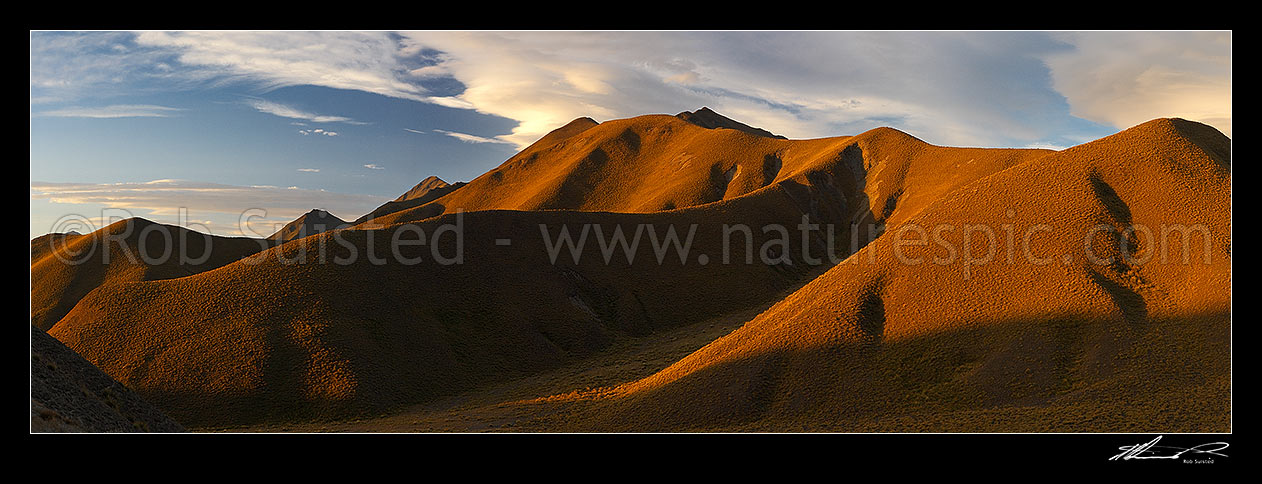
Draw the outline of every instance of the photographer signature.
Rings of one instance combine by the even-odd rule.
[[[1156,445],[1163,437],[1159,436],[1144,444],[1122,446],[1118,448],[1122,451],[1108,460],[1155,459],[1181,459],[1187,454],[1192,454],[1227,457],[1227,455],[1219,453],[1230,445],[1225,442],[1217,442],[1202,444],[1188,448]]]

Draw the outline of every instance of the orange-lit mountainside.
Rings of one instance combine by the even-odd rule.
[[[522,431],[1230,431],[1230,139],[1199,122],[1162,118],[1066,150],[941,147],[888,127],[832,138],[791,140],[704,110],[604,121],[576,118],[469,183],[448,184],[434,176],[352,223],[315,209],[266,240],[209,236],[133,217],[89,234],[52,234],[32,240],[32,323],[189,429],[258,428],[357,421],[367,430],[482,430],[472,421],[509,421]],[[152,264],[134,255],[147,237],[159,237],[204,260]],[[580,255],[558,241],[558,233],[588,244]]]

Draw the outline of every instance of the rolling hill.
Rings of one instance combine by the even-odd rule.
[[[577,429],[622,430],[1024,431],[1219,432],[1230,430],[1230,140],[1208,126],[1177,119],[1158,119],[1113,135],[983,177],[935,201],[888,233],[733,332],[656,374],[610,391]],[[985,231],[976,227],[990,227],[1001,245],[1007,232],[1015,233],[1015,257],[1004,248],[983,264]],[[970,265],[966,247],[979,254]],[[914,226],[933,234],[920,237]]]
[[[31,324],[43,330],[51,328],[85,295],[99,286],[122,282],[177,278],[216,268],[241,259],[272,244],[260,239],[213,236],[175,226],[159,224],[138,217],[115,222],[89,235],[45,235],[32,240],[31,283]]]
[[[689,116],[648,115],[596,124],[588,118],[578,119],[553,132],[463,188],[419,206],[371,218],[376,225],[415,221],[454,211],[503,210],[570,210],[644,213],[679,209],[741,197],[782,182],[830,191],[839,203],[824,204],[827,209],[841,208],[854,223],[879,225],[886,218],[908,216],[928,201],[965,182],[1047,154],[1049,150],[952,148],[934,146],[892,128],[878,128],[859,135],[807,140],[788,140],[765,134],[703,108],[696,113],[709,121],[701,125],[684,120]]]

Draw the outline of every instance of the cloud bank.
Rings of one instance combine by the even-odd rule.
[[[200,219],[210,219],[208,224],[218,235],[268,235],[277,228],[318,206],[343,217],[355,218],[388,201],[388,197],[339,193],[290,187],[258,186],[240,186],[181,180],[152,180],[154,181],[104,184],[30,182],[31,200],[46,200],[53,203],[99,206],[146,213],[170,224],[182,211]],[[253,227],[257,233],[246,232],[236,223],[247,214],[250,219],[247,229]]]
[[[1060,38],[1074,46],[1074,50],[1049,56],[1047,60],[1057,90],[1066,96],[1075,115],[1119,127],[1127,127],[1159,117],[1180,117],[1210,124],[1231,137],[1231,32],[1083,32],[1056,34]]]

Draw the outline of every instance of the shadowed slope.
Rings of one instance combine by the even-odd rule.
[[[183,432],[184,428],[121,384],[112,379],[44,331],[31,327],[31,432]]]
[[[178,227],[160,224],[139,218],[131,218],[114,223],[89,235],[45,238],[41,237],[32,242],[31,285],[31,324],[41,329],[48,330],[85,295],[98,286],[120,282],[177,278],[216,268],[259,251],[271,243],[260,239],[221,237],[208,235]]]
[[[391,214],[413,208],[425,206],[431,202],[466,185],[463,181],[454,184],[441,186],[418,192],[409,191],[395,200],[387,202],[348,224],[353,225],[384,217]],[[437,205],[431,205],[425,209],[435,215],[441,213],[441,207]],[[433,179],[436,177],[430,177],[425,180]],[[420,183],[425,184],[424,180]]]
[[[982,430],[998,428],[1010,430],[1228,431],[1230,388],[1229,342],[1230,280],[1230,140],[1205,126],[1177,119],[1158,119],[1111,136],[979,179],[934,202],[738,330],[651,377],[620,387],[577,423],[576,428],[610,430],[686,430],[725,428],[867,430]],[[1097,422],[1076,420],[1097,404],[1124,415],[1101,415]]]
[[[802,212],[787,192],[777,189],[760,197],[659,214],[488,211],[442,216],[417,224],[366,230],[352,228],[305,237],[216,270],[185,278],[102,287],[83,300],[50,333],[190,426],[335,417],[372,413],[445,395],[488,382],[524,376],[603,349],[612,330],[634,334],[700,321],[762,302],[814,270],[789,253],[790,266],[743,262],[746,242],[737,235],[735,263],[721,265],[722,221],[740,220],[753,226],[799,219]],[[553,237],[567,229],[574,240],[586,229],[589,247],[574,261],[572,252],[562,250],[553,264],[540,226]],[[596,229],[608,238],[619,229],[628,240],[644,229],[632,263],[619,245],[609,244],[609,264],[597,242]],[[660,265],[653,237],[664,247],[672,224],[679,244],[689,244],[692,254],[707,253],[714,263],[702,264],[694,254],[681,262],[675,250],[663,251]],[[443,226],[463,227],[464,263],[444,265],[440,261],[457,253],[455,231],[440,235]],[[391,255],[391,239],[416,242],[418,229],[427,235],[427,244],[401,247],[398,257]],[[754,251],[776,235],[754,233],[751,243]],[[800,247],[801,238],[792,233],[784,244]],[[499,238],[511,238],[511,245],[496,245]],[[352,256],[356,263],[339,264]]]

